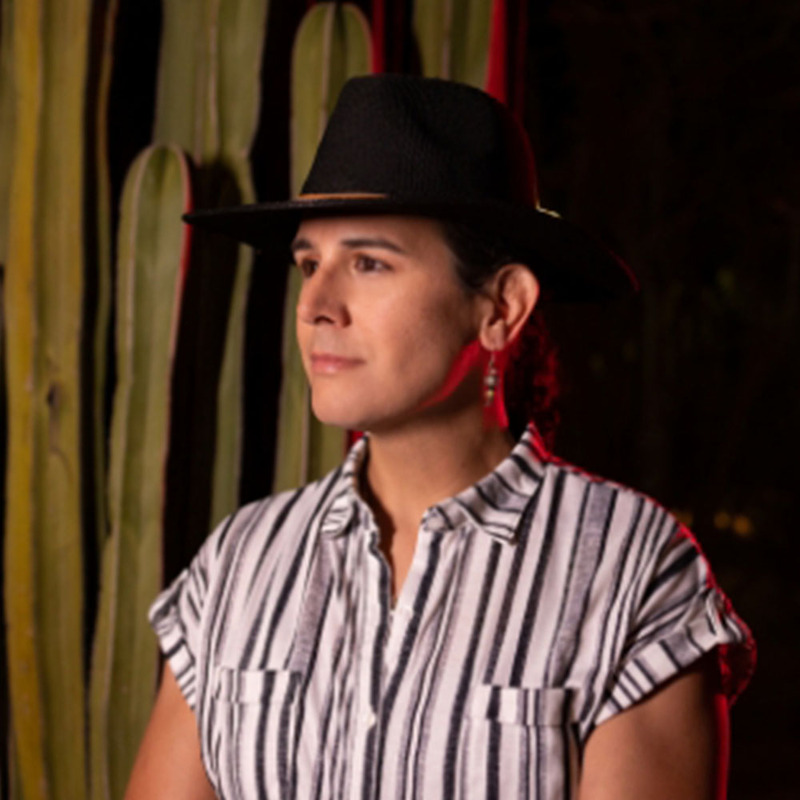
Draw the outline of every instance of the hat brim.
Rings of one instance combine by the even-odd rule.
[[[224,235],[259,249],[273,249],[289,245],[302,219],[327,216],[382,215],[416,216],[467,223],[498,235],[531,259],[531,266],[547,294],[555,301],[602,301],[617,298],[638,290],[638,282],[629,267],[615,254],[577,227],[551,212],[533,207],[491,202],[469,203],[408,201],[390,197],[326,197],[325,196],[194,211],[183,216],[184,221],[199,228]]]

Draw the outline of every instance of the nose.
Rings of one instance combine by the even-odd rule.
[[[320,263],[315,272],[303,280],[297,301],[297,317],[300,322],[311,325],[328,324],[339,326],[346,325],[349,321],[345,292],[344,279],[340,271],[331,266]]]

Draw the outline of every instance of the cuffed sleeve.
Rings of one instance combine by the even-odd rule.
[[[637,602],[628,620],[628,631],[621,658],[604,688],[601,702],[592,722],[592,728],[649,695],[698,659],[716,649],[720,662],[723,689],[731,703],[745,687],[754,669],[755,647],[750,631],[733,610],[729,601],[716,584],[707,562],[693,536],[684,528],[676,526],[674,532],[653,559],[636,593]]]
[[[188,567],[163,591],[159,594],[149,609],[149,621],[158,639],[160,648],[173,673],[188,704],[194,711],[196,703],[197,663],[201,647],[205,601],[208,591],[210,568],[209,561],[214,539],[212,534]]]

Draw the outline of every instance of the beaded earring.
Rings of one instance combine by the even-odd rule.
[[[486,373],[483,380],[484,396],[484,407],[490,407],[493,403],[499,379],[499,374],[495,360],[495,352],[491,351]]]

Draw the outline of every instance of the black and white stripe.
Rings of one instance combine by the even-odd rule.
[[[650,498],[549,458],[531,427],[506,460],[478,484],[428,510],[422,520],[414,559],[396,606],[391,608],[389,571],[380,551],[373,516],[356,491],[368,440],[357,443],[341,468],[315,484],[244,507],[215,530],[187,570],[154,602],[150,617],[164,652],[198,721],[204,764],[221,798],[395,799],[436,797],[565,800],[574,796],[582,746],[596,725],[636,702],[715,646],[726,644],[739,689],[747,679],[752,645],[749,633],[718,589],[691,535]]]

